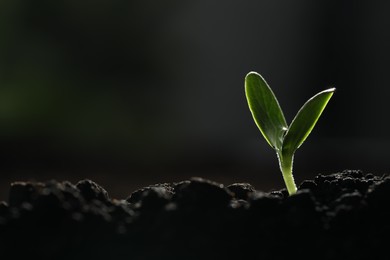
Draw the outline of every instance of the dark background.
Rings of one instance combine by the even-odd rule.
[[[390,2],[333,0],[323,1],[300,0],[296,1],[223,0],[133,0],[55,1],[0,0],[0,199],[5,199],[10,182],[18,180],[46,181],[51,179],[77,181],[84,178],[91,178],[106,188],[112,197],[123,198],[137,188],[153,183],[180,181],[196,175],[227,184],[235,182],[251,182],[256,188],[265,190],[278,189],[284,186],[274,152],[266,143],[252,120],[244,94],[244,77],[251,70],[261,73],[275,91],[289,123],[304,102],[317,92],[329,87],[336,87],[337,91],[308,140],[296,154],[294,169],[297,183],[321,173],[325,174],[349,168],[381,174],[387,171],[387,149],[390,143],[388,118],[390,46]]]

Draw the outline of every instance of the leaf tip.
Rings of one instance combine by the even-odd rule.
[[[330,88],[323,91],[324,92],[333,93],[337,90],[336,89],[335,87],[331,88]]]
[[[249,74],[248,72],[245,78],[246,81],[249,77],[256,76],[260,76],[261,78],[260,74],[254,71],[250,71]]]

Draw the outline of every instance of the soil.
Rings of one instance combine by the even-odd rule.
[[[314,180],[303,181],[295,195],[289,196],[285,190],[266,192],[258,191],[248,183],[237,183],[227,186],[204,179],[196,178],[177,183],[156,184],[133,192],[128,198],[121,200],[111,199],[102,187],[90,180],[82,180],[77,183],[52,181],[44,183],[16,182],[10,185],[8,202],[0,202],[0,255],[2,259],[68,259],[253,259],[284,259],[288,258],[307,259],[377,259],[386,253],[390,238],[390,176],[367,174],[357,170],[347,170],[340,173],[316,176]]]

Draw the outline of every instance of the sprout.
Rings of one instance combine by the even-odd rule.
[[[245,79],[245,91],[249,107],[255,122],[264,137],[270,146],[276,151],[281,171],[288,191],[290,195],[294,194],[297,190],[292,173],[294,155],[295,151],[299,148],[309,135],[334,92],[336,88],[331,88],[320,92],[308,100],[299,111],[289,126],[287,124],[280,106],[273,92],[261,75],[255,72],[249,72]]]

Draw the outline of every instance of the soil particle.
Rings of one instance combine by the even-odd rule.
[[[175,193],[173,199],[179,206],[184,207],[194,207],[205,208],[226,207],[230,201],[233,197],[233,193],[231,192],[221,184],[207,180],[198,177],[194,177],[188,182],[179,183],[175,188]]]
[[[235,198],[238,199],[247,200],[249,195],[255,191],[255,188],[251,185],[248,183],[236,183],[234,184],[228,185],[227,188],[230,192],[232,192]]]
[[[31,182],[15,182],[10,185],[8,202],[0,202],[0,252],[4,259],[18,259],[22,257],[48,259],[252,259],[285,259],[294,256],[304,259],[377,259],[386,251],[389,240],[390,224],[390,177],[386,175],[365,174],[361,171],[347,170],[340,173],[317,175],[315,179],[302,182],[296,194],[289,197],[285,189],[270,192],[258,191],[248,183],[235,183],[227,186],[197,177],[182,182],[155,184],[133,192],[124,200],[110,199],[106,190],[91,180],[83,180],[77,183],[51,181],[43,183]]]
[[[97,184],[90,180],[82,180],[77,183],[76,186],[85,200],[90,201],[95,199],[97,200],[104,201],[108,201],[109,197],[107,191],[103,188]],[[69,187],[73,187],[70,184]],[[66,182],[65,185],[67,184]]]

